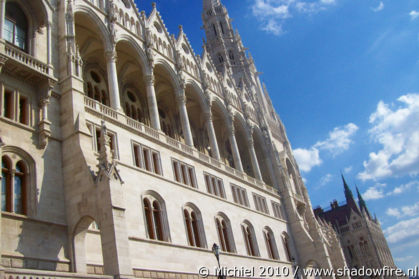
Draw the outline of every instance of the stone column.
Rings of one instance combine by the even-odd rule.
[[[212,115],[211,111],[209,109],[209,111],[205,113],[205,119],[207,127],[208,136],[210,141],[211,151],[212,155],[215,159],[220,160],[220,155],[218,145],[214,128],[213,124]]]
[[[52,38],[51,40],[52,32],[52,25],[49,21],[46,26],[47,30],[47,63],[50,68],[52,67]]]
[[[186,144],[193,147],[194,146],[189,120],[188,114],[186,106],[186,98],[184,89],[183,88],[177,91],[176,97],[178,104],[180,115],[182,127],[182,129],[184,136]]]
[[[159,130],[161,130],[158,109],[157,101],[155,92],[154,83],[154,75],[151,71],[151,73],[145,76],[146,85],[147,97],[148,108],[150,116],[151,125],[154,129]]]
[[[108,84],[110,96],[110,104],[112,108],[118,111],[122,110],[121,109],[119,91],[119,90],[116,65],[117,56],[115,50],[109,50],[111,51],[106,51],[107,71],[108,77]]]
[[[230,143],[235,166],[236,169],[242,172],[243,172],[243,168],[239,151],[235,135],[235,131],[233,122],[231,120],[228,128],[229,138]]]
[[[247,139],[249,151],[250,154],[253,171],[254,174],[256,179],[262,180],[262,177],[257,157],[254,146],[254,141],[252,135],[250,134]]]
[[[6,0],[0,0],[0,39],[4,39],[4,27],[5,23],[6,5]]]

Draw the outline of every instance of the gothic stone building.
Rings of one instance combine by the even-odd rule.
[[[181,27],[177,36],[169,34],[155,4],[150,15],[140,12],[133,0],[0,0],[0,135],[2,168],[1,175],[1,270],[8,279],[60,277],[65,278],[112,278],[197,278],[198,266],[214,267],[217,263],[211,249],[215,242],[221,247],[221,263],[228,267],[278,267],[291,269],[294,264],[309,268],[334,268],[346,266],[336,234],[324,234],[313,213],[307,190],[303,183],[282,123],[259,79],[253,59],[246,51],[238,33],[234,32],[226,8],[217,0],[204,0],[202,16],[207,39],[201,55],[196,55]]]
[[[336,200],[331,203],[331,207],[327,210],[317,207],[314,212],[319,221],[323,226],[332,228],[339,236],[340,240],[348,266],[352,268],[369,268],[380,269],[386,266],[396,268],[388,245],[383,233],[379,222],[376,217],[372,217],[362,196],[357,187],[358,203],[356,203],[353,194],[342,175],[346,204],[339,204]]]

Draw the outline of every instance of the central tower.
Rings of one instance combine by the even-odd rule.
[[[233,77],[237,86],[240,88],[246,87],[254,92],[258,85],[257,72],[251,57],[246,55],[246,50],[243,45],[239,33],[234,31],[231,23],[232,19],[229,17],[226,7],[218,0],[203,0],[203,8],[202,17],[207,40],[206,47],[210,54],[214,64],[219,72],[224,72],[225,70],[229,70]]]

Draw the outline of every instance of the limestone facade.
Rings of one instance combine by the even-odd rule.
[[[233,32],[226,8],[218,1],[204,1],[203,19],[208,39],[201,55],[195,55],[181,27],[177,36],[169,34],[155,4],[150,15],[140,12],[132,0],[0,0],[0,128],[2,168],[1,264],[9,279],[23,276],[81,278],[91,277],[196,278],[199,266],[215,267],[217,263],[210,247],[216,242],[221,248],[221,265],[229,267],[283,267],[334,268],[346,266],[339,243],[329,243],[313,213],[307,190],[303,183],[282,123],[260,81],[252,58],[245,50],[238,34]]]

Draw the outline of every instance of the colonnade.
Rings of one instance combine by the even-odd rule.
[[[108,83],[110,98],[110,104],[112,108],[118,111],[122,111],[120,100],[116,62],[117,57],[116,50],[106,52],[106,58],[108,77]],[[155,76],[152,68],[144,77],[146,88],[148,110],[152,128],[157,130],[161,130],[160,120],[155,85]],[[193,147],[194,143],[189,118],[187,107],[187,100],[184,86],[179,86],[175,90],[176,103],[178,107],[182,130],[185,142],[189,146]],[[203,112],[211,150],[212,157],[218,160],[221,158],[212,116],[211,104],[208,105]],[[234,115],[230,114],[227,120],[228,137],[232,153],[235,168],[242,172],[244,171],[242,161],[237,142],[234,124]],[[257,156],[256,155],[253,137],[253,128],[247,127],[246,139],[250,156],[253,173],[256,179],[262,180],[262,176]]]

